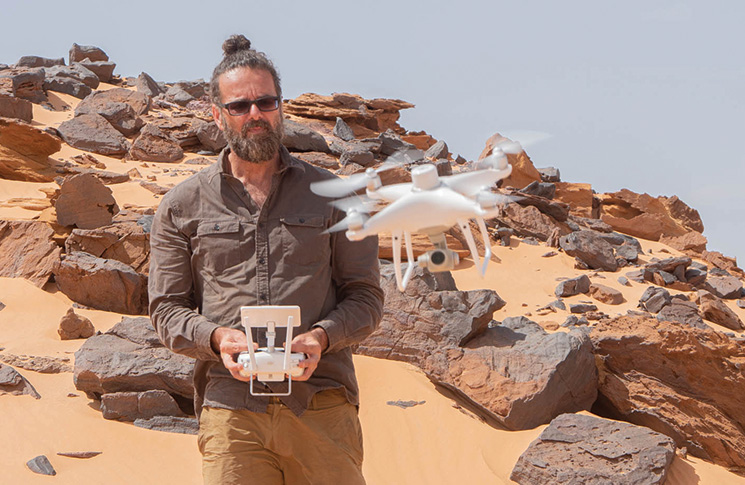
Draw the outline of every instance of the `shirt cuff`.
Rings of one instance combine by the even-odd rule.
[[[322,320],[312,325],[311,329],[316,328],[322,328],[326,333],[328,340],[328,346],[322,353],[325,354],[335,351],[338,344],[342,342],[345,338],[343,326],[335,321],[326,319],[328,320]]]
[[[220,356],[213,349],[211,343],[211,337],[214,331],[221,326],[208,321],[206,321],[197,326],[195,333],[195,340],[199,354],[198,360],[216,361],[220,361]]]

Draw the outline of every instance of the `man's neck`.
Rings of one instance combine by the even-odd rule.
[[[279,170],[280,164],[280,157],[278,152],[271,160],[259,162],[249,162],[240,158],[231,151],[228,155],[228,159],[229,165],[232,175],[241,181],[251,197],[261,208],[269,194],[271,187],[272,176]]]

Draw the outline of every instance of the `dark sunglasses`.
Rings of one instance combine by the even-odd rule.
[[[231,116],[238,116],[247,114],[250,112],[252,105],[256,105],[259,110],[263,112],[273,111],[278,109],[281,98],[278,96],[266,96],[253,100],[241,100],[235,101],[225,104],[218,103],[218,105],[226,109]]]

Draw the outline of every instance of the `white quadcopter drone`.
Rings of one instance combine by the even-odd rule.
[[[412,163],[412,159],[407,152],[398,152],[391,156],[396,162],[387,161],[377,169],[368,168],[364,173],[355,174],[347,178],[315,182],[310,187],[315,194],[326,197],[344,197],[366,187],[366,196],[353,196],[334,201],[332,205],[348,213],[344,219],[330,228],[328,232],[345,230],[349,241],[358,241],[372,235],[391,232],[395,275],[399,291],[404,291],[414,269],[411,233],[426,234],[435,248],[417,257],[417,264],[434,272],[451,271],[459,262],[458,253],[448,249],[444,233],[451,227],[457,224],[463,233],[475,265],[483,278],[491,255],[489,237],[484,220],[498,216],[501,208],[510,198],[490,191],[497,182],[511,175],[512,167],[507,161],[506,153],[521,153],[523,149],[521,143],[505,140],[496,145],[489,156],[478,163],[477,170],[439,177],[433,164],[416,165],[411,171],[412,182],[383,186],[378,173],[405,163]],[[482,261],[468,222],[473,218],[478,225],[485,250]],[[406,272],[402,276],[401,247],[402,236],[405,242],[407,258],[409,262]]]

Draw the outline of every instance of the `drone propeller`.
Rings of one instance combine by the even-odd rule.
[[[358,196],[354,195],[349,197],[332,201],[330,204],[338,209],[348,213],[353,211],[367,214],[378,210],[381,206],[380,202],[372,199],[366,196]]]
[[[365,222],[369,219],[369,215],[354,210],[350,210],[346,217],[322,233],[325,234],[348,230],[358,230],[362,228]]]
[[[510,131],[503,134],[504,140],[496,144],[504,153],[513,154],[518,154],[524,151],[524,147],[530,146],[548,139],[552,137],[552,135],[543,132],[533,131]]]

